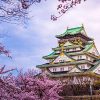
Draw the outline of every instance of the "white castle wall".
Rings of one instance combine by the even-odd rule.
[[[92,66],[88,64],[81,64],[77,66],[81,69],[88,69]]]
[[[91,57],[86,55],[79,55],[71,57],[74,58],[76,60],[81,59],[85,59],[93,62],[94,58]]]
[[[66,66],[54,67],[49,68],[50,71],[53,72],[58,72],[63,71],[67,71],[71,70],[74,66],[75,65],[70,66],[72,65],[68,66]],[[63,69],[63,70],[62,71],[62,69]]]

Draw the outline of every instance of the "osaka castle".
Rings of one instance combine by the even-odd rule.
[[[47,60],[47,63],[41,65],[37,65],[37,68],[41,69],[42,73],[43,74],[50,75],[48,76],[54,77],[65,76],[77,73],[78,74],[83,73],[88,73],[90,72],[95,74],[100,75],[100,55],[98,51],[94,42],[94,39],[88,36],[85,30],[83,24],[82,26],[73,28],[67,28],[65,32],[63,34],[57,35],[56,36],[57,40],[58,38],[58,46],[54,48],[52,48],[52,53],[51,53],[48,55],[42,57],[46,60]]]

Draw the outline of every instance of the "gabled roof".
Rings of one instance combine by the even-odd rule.
[[[69,73],[76,72],[82,72],[80,68],[78,67],[74,67],[73,69],[69,71]]]
[[[63,52],[64,53],[59,54],[59,56],[55,59],[54,59],[53,63],[56,63],[60,61],[58,60],[65,60],[63,61],[68,62],[75,61],[75,59],[74,59]]]
[[[62,34],[60,35],[56,35],[57,38],[62,37],[64,37],[66,35],[74,35],[80,33],[83,29],[84,31],[84,27],[82,25],[81,27],[77,27],[68,29]],[[84,35],[86,35],[85,33]]]

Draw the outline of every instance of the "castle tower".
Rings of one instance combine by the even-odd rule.
[[[92,73],[99,74],[100,76],[100,56],[98,51],[96,47],[93,39],[87,36],[86,32],[83,25],[82,26],[73,28],[67,28],[67,29],[63,34],[59,35],[56,36],[56,37],[58,40],[58,46],[56,48],[52,48],[53,52],[52,53],[48,55],[43,57],[45,59],[50,63],[43,64],[41,65],[37,65],[37,68],[40,68],[42,70],[42,74],[46,74],[52,77],[57,77],[66,76],[72,74],[76,74],[92,72]]]

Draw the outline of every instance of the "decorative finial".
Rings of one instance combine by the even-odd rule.
[[[82,27],[86,36],[87,36],[87,34],[84,27],[84,24],[82,24]]]
[[[82,28],[84,28],[84,24],[82,24]]]
[[[67,31],[69,29],[68,25],[67,27]]]

